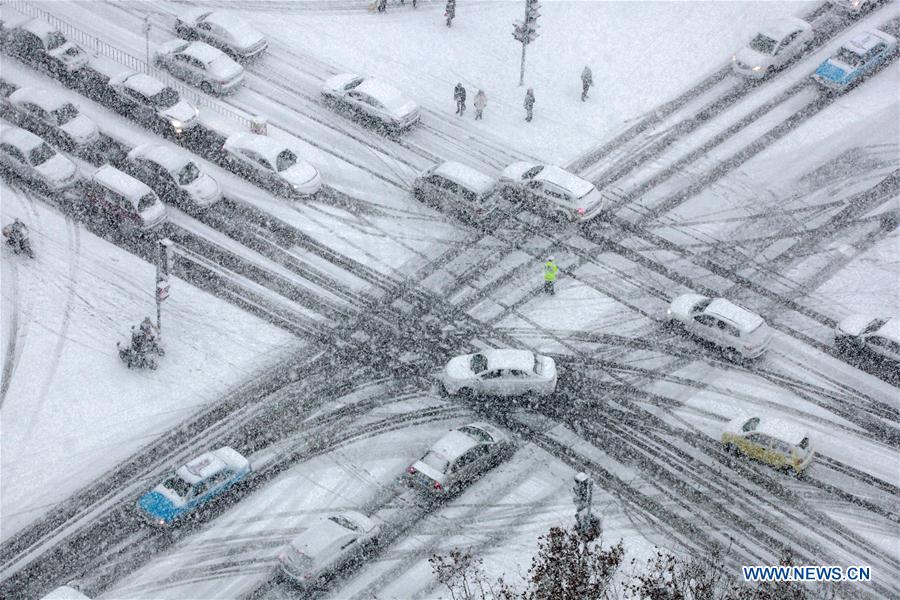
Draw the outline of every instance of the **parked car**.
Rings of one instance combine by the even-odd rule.
[[[858,34],[843,43],[836,53],[821,64],[816,70],[812,77],[819,85],[827,91],[841,92],[855,86],[882,64],[889,60],[897,50],[897,39],[881,30],[870,30]]]
[[[476,422],[452,430],[437,441],[424,456],[407,468],[407,481],[411,486],[439,496],[456,493],[472,482],[478,476],[495,467],[512,453],[516,447],[506,433],[487,423]]]
[[[863,351],[867,351],[883,359],[900,365],[900,317],[875,317],[857,314],[849,316],[840,321],[835,330],[835,345],[842,352],[849,354],[857,354]]]
[[[527,350],[505,349],[487,349],[480,352],[454,357],[446,365],[441,375],[441,382],[447,393],[465,395],[484,395],[505,397],[532,394],[543,396],[549,395],[555,391],[557,380],[557,372],[555,362],[552,358],[540,355]]]
[[[479,220],[489,215],[496,207],[496,181],[483,173],[457,162],[449,161],[428,169],[416,179],[413,185],[413,194],[420,201],[463,214],[468,217]]]
[[[0,48],[5,48],[14,40],[16,30],[27,22],[33,18],[16,10],[7,4],[0,4]]]
[[[156,193],[143,183],[110,165],[102,165],[91,177],[85,188],[85,200],[92,209],[105,216],[110,225],[130,233],[136,230],[151,230],[159,228],[166,220],[166,210]]]
[[[224,51],[239,60],[248,60],[262,54],[269,44],[262,34],[247,24],[246,19],[226,11],[215,11],[208,8],[198,7],[182,13],[175,21],[175,30],[177,35],[188,40],[199,39]]]
[[[721,441],[729,451],[737,451],[779,469],[793,470],[797,474],[802,473],[812,461],[814,454],[807,432],[794,424],[778,420],[754,416],[750,418],[741,418],[730,421],[723,432]]]
[[[830,4],[839,12],[855,16],[857,16],[874,9],[879,5],[889,0],[830,0]]]
[[[123,166],[123,170],[152,188],[162,199],[177,204],[186,203],[201,208],[205,208],[221,200],[223,196],[222,191],[217,181],[204,172],[188,154],[163,145],[155,144],[145,144],[134,148],[128,154]]]
[[[380,523],[356,511],[342,511],[322,518],[294,539],[286,550],[279,555],[282,573],[299,586],[312,588],[322,585],[348,565],[362,560],[367,552],[377,543],[377,537],[380,532]]]
[[[53,192],[60,192],[74,188],[79,182],[78,172],[75,164],[67,157],[59,153],[37,135],[20,128],[11,127],[2,129],[0,136],[0,164],[19,176]]]
[[[244,80],[244,68],[220,50],[200,41],[187,41],[180,39],[174,39],[160,46],[154,55],[154,61],[157,66],[168,71],[175,77],[197,86],[206,93],[226,94],[234,91]]]
[[[137,118],[152,124],[162,124],[165,128],[169,128],[176,134],[180,134],[191,129],[197,125],[199,111],[189,103],[181,98],[178,92],[157,79],[145,74],[132,71],[126,71],[110,79],[109,84],[125,107]]]
[[[785,17],[765,25],[747,46],[738,51],[732,58],[732,68],[735,73],[750,78],[762,78],[782,68],[791,60],[808,49],[813,41],[813,27],[804,20],[794,17]]]
[[[670,321],[681,325],[689,332],[721,348],[730,354],[735,354],[745,358],[755,358],[762,355],[768,349],[771,339],[771,330],[763,318],[742,307],[723,298],[711,298],[697,294],[684,294],[673,299],[667,312],[667,316]]]
[[[140,497],[137,503],[139,514],[152,525],[163,527],[171,525],[230,489],[249,474],[252,469],[248,460],[235,450],[229,447],[224,447],[203,454],[177,469],[161,483]]]
[[[44,596],[43,596],[38,600],[92,600],[88,596],[82,593],[73,587],[67,585],[56,588]]]
[[[328,102],[342,108],[346,108],[353,112],[393,130],[397,131],[409,128],[420,119],[419,107],[415,102],[403,96],[397,89],[375,78],[356,75],[349,72],[330,77],[325,83],[321,93]]]
[[[7,39],[7,48],[14,54],[26,60],[34,62],[59,77],[65,77],[72,76],[88,64],[89,56],[81,47],[67,40],[63,34],[50,24],[40,19],[32,19],[15,28],[9,35]]]
[[[8,98],[10,104],[20,116],[26,120],[39,135],[50,137],[68,150],[72,150],[89,147],[100,140],[100,132],[95,122],[80,112],[77,106],[49,90],[41,88],[23,87],[12,93]]]
[[[556,216],[561,216],[570,221],[586,221],[595,217],[603,210],[604,204],[602,195],[593,184],[557,166],[536,164],[525,162],[515,162],[502,171],[500,181],[502,193],[509,199],[521,201],[542,212]]]
[[[228,161],[245,175],[252,176],[276,190],[291,195],[311,196],[321,189],[322,185],[321,177],[315,167],[300,159],[295,152],[282,143],[270,137],[246,133],[238,133],[228,137],[222,149]]]

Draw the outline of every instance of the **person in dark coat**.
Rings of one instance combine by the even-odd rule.
[[[466,92],[465,88],[463,87],[461,83],[457,83],[454,89],[454,98],[457,104],[457,109],[456,114],[462,116],[465,110]]]
[[[447,0],[445,11],[446,23],[447,27],[451,27],[452,20],[455,18],[455,8],[456,0]]]
[[[386,10],[387,0],[377,0],[377,8],[378,12],[385,12]]]
[[[588,89],[593,85],[592,78],[592,73],[589,67],[585,66],[581,74],[582,84],[583,89],[581,99],[584,102],[588,96]]]
[[[529,88],[526,93],[524,104],[526,111],[526,121],[531,122],[533,115],[533,108],[535,101],[534,93],[532,88]]]

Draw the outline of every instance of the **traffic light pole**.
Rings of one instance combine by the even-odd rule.
[[[524,41],[522,44],[522,50],[520,72],[520,79],[519,86],[523,86],[524,84],[525,61],[526,53],[526,47],[527,45]]]

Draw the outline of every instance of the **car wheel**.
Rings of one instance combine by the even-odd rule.
[[[523,195],[521,191],[512,186],[508,185],[499,190],[503,199],[513,202],[519,202],[523,200]]]
[[[200,89],[205,93],[211,95],[213,94],[213,90],[212,86],[209,82],[203,81],[200,85]]]
[[[729,442],[724,445],[725,452],[733,456],[737,456],[738,454],[738,449],[736,445],[732,443]]]
[[[458,390],[456,394],[457,397],[464,400],[469,400],[473,399],[474,395],[473,390],[470,388],[465,387]]]
[[[181,37],[187,40],[192,40],[197,38],[196,33],[190,28],[179,22],[175,25],[176,34]]]

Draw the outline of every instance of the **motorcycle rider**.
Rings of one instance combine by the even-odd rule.
[[[33,252],[30,244],[28,228],[17,217],[12,223],[2,228],[2,235],[7,238],[7,243],[13,250],[17,254],[24,253],[33,259]]]

